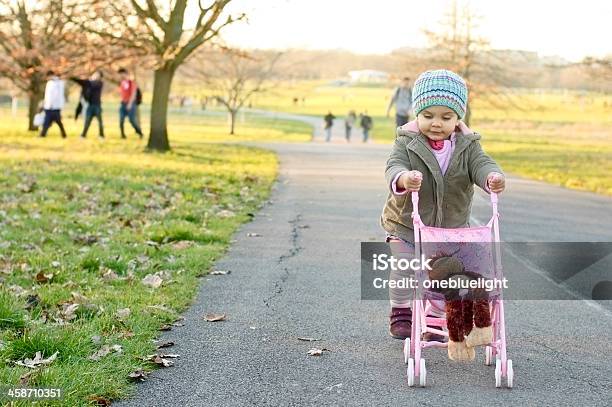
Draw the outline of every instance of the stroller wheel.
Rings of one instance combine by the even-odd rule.
[[[495,387],[497,388],[501,387],[502,372],[501,365],[501,359],[496,359],[495,374]]]
[[[414,384],[415,375],[414,374],[414,359],[410,358],[409,358],[408,362],[407,373],[408,386],[412,387]]]
[[[486,346],[485,349],[485,360],[484,364],[489,367],[492,363],[493,355],[493,350],[491,346]]]
[[[420,372],[419,379],[420,383],[419,383],[421,387],[425,387],[426,385],[426,368],[425,359],[421,358],[420,363]]]
[[[507,362],[507,370],[506,374],[507,378],[507,386],[508,388],[512,388],[513,386],[513,371],[512,360],[508,359]]]
[[[404,357],[404,363],[407,365],[410,357],[410,338],[406,338],[404,341],[403,351]]]

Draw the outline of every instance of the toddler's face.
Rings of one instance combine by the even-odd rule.
[[[429,138],[433,140],[443,140],[448,138],[452,133],[456,126],[459,119],[456,113],[451,109],[445,106],[432,106],[420,112],[417,116],[417,122],[420,131]]]

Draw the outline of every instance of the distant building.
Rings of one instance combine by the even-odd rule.
[[[350,78],[350,83],[384,83],[388,82],[389,78],[389,74],[387,72],[367,69],[365,70],[357,70],[349,71],[348,74]]]

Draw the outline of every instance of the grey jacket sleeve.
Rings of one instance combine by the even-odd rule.
[[[482,147],[477,140],[472,143],[469,160],[469,174],[471,179],[476,185],[480,186],[483,190],[487,191],[486,184],[486,180],[489,173],[494,172],[503,173],[501,169],[493,159],[483,151]]]
[[[408,154],[406,147],[407,137],[396,136],[394,145],[387,161],[385,173],[385,177],[389,190],[393,193],[392,185],[391,184],[395,177],[399,172],[408,170],[408,171],[412,170]]]

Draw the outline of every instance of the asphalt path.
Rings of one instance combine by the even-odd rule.
[[[159,340],[176,342],[169,352],[180,354],[174,366],[153,372],[146,381],[137,385],[134,397],[113,404],[120,406],[358,405],[451,405],[455,406],[514,405],[605,406],[612,400],[612,314],[609,303],[589,300],[593,284],[610,277],[609,257],[569,279],[561,279],[550,270],[541,269],[505,245],[503,255],[505,272],[515,291],[527,299],[505,300],[508,355],[514,362],[514,389],[494,388],[494,367],[484,366],[482,348],[472,363],[459,364],[449,361],[443,349],[425,350],[429,382],[426,388],[408,388],[401,342],[388,336],[388,302],[360,299],[360,242],[383,241],[384,233],[377,222],[387,193],[383,175],[390,144],[345,142],[338,122],[331,143],[322,142],[321,119],[290,116],[314,124],[314,137],[312,143],[256,144],[278,152],[281,170],[271,196],[256,217],[237,231],[230,249],[214,268],[231,270],[231,275],[203,277],[197,298],[184,315],[184,325],[162,334]],[[504,241],[562,242],[609,241],[612,233],[612,199],[588,193],[578,192],[508,175],[507,190],[500,196],[501,234]],[[486,223],[492,214],[486,193],[477,191],[473,208],[473,223]],[[201,316],[210,313],[226,313],[227,321],[208,323]],[[309,348],[328,348],[321,356],[307,356]],[[322,339],[316,342],[300,341],[298,336]]]

